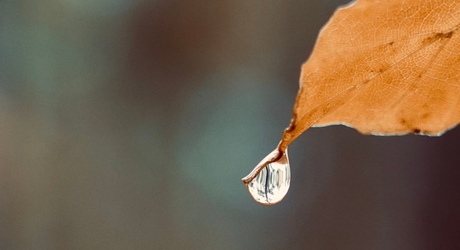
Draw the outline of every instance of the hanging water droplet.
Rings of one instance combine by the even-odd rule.
[[[249,191],[253,198],[258,202],[265,205],[273,205],[281,201],[287,193],[290,185],[290,169],[287,151],[277,160],[270,163],[264,167],[254,179],[246,184]],[[266,165],[266,158],[274,157],[278,152],[275,151],[268,155],[253,171],[249,176],[251,175],[260,168],[261,164]]]

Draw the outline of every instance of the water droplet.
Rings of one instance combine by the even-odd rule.
[[[288,158],[287,149],[284,154],[277,160],[270,163],[264,167],[254,179],[247,184],[248,191],[256,201],[262,204],[267,205],[273,205],[279,202],[284,198],[288,191],[290,184],[290,167]],[[275,151],[266,157],[267,158],[273,155]],[[255,170],[260,166],[258,165]]]

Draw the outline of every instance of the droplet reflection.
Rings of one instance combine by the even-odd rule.
[[[291,179],[289,160],[288,161],[287,149],[286,152],[282,155],[280,159],[274,162],[267,165],[247,186],[248,189],[253,198],[258,202],[265,205],[271,205],[275,204],[279,202],[284,198],[288,191],[290,184],[290,177]]]

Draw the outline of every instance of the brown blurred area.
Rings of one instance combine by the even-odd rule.
[[[22,1],[2,0],[0,4],[0,249],[405,249],[460,249],[460,158],[458,154],[460,131],[457,127],[438,138],[418,136],[386,137],[364,136],[349,128],[338,126],[309,130],[290,147],[292,174],[291,190],[283,202],[273,207],[263,207],[252,201],[240,181],[256,163],[276,146],[282,131],[288,125],[297,89],[300,65],[306,60],[319,31],[336,7],[348,1],[286,0],[265,1],[255,0],[188,1],[182,0],[97,0],[89,1],[67,0]]]

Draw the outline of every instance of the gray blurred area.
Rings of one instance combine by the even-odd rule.
[[[284,128],[288,125],[297,90],[300,65],[307,59],[319,31],[334,10],[347,0],[189,0],[45,0],[41,1],[1,0],[0,5],[0,249],[337,249],[460,249],[460,131],[458,127],[437,138],[419,136],[385,137],[365,136],[343,126],[311,129],[291,145],[290,152],[293,179],[290,192],[281,204],[271,207],[264,207],[252,201],[240,180],[253,166],[276,146]]]

